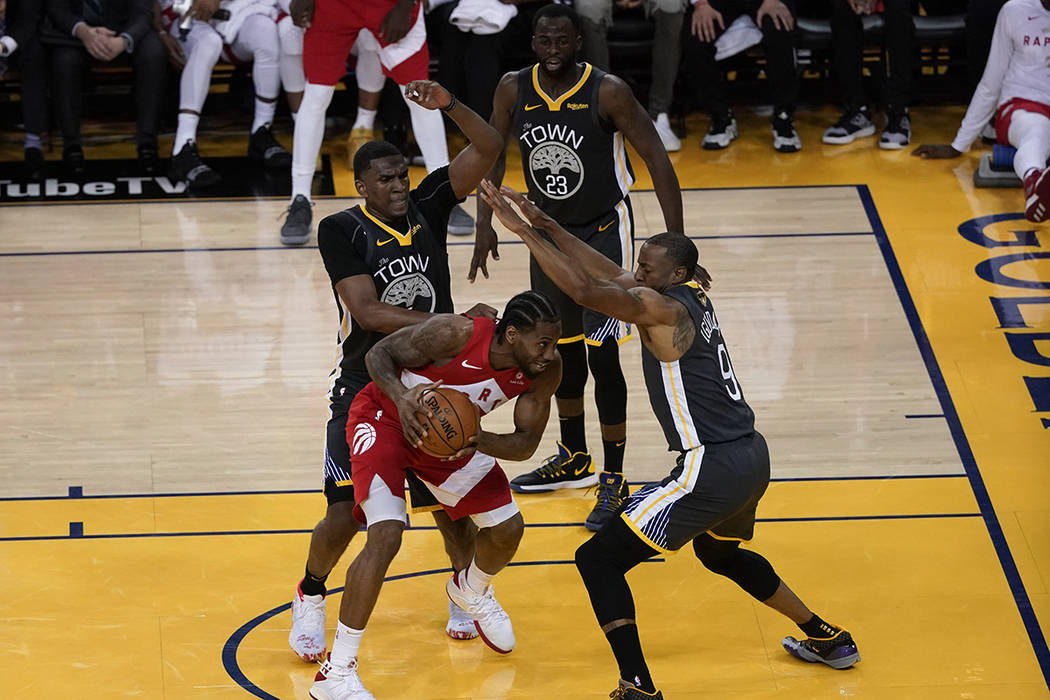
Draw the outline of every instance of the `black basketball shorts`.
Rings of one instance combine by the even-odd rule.
[[[562,330],[561,344],[583,340],[592,345],[599,345],[611,338],[619,343],[627,340],[631,334],[631,328],[628,324],[577,304],[548,278],[530,255],[530,279],[532,288],[547,295],[561,314]],[[633,213],[629,198],[625,197],[613,210],[583,226],[562,225],[567,231],[628,271],[634,268],[634,228]]]
[[[769,453],[764,437],[756,431],[730,442],[708,444],[680,454],[673,470],[662,482],[642,488],[631,496],[620,516],[639,537],[652,547],[664,552],[676,551],[699,535],[706,533],[717,539],[747,541],[753,536],[757,505],[768,485],[770,470]]]

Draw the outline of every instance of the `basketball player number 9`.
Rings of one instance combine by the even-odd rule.
[[[719,343],[717,350],[721,372],[724,379],[727,392],[734,400],[740,400],[742,396],[739,385],[735,376],[728,352],[724,344]]]
[[[547,190],[549,194],[556,195],[565,195],[568,193],[567,180],[565,175],[547,175]]]

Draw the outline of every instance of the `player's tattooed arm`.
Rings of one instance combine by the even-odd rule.
[[[401,368],[418,368],[434,363],[442,363],[457,355],[469,341],[473,328],[473,321],[458,315],[440,314],[423,323],[404,328],[382,339],[366,354],[365,363],[371,377],[380,389],[390,397],[397,407],[406,437],[412,443],[418,445],[426,430],[420,418],[430,416],[430,411],[423,407],[420,398],[424,391],[439,386],[440,382],[420,384],[410,388],[401,382]]]
[[[691,316],[686,308],[682,305],[678,303],[678,319],[675,324],[672,336],[672,343],[676,352],[680,355],[685,353],[692,344],[695,338],[696,330],[696,326]]]

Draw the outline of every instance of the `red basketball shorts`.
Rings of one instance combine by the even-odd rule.
[[[411,469],[428,487],[452,519],[468,516],[486,516],[475,520],[481,528],[498,524],[517,511],[505,473],[493,457],[477,452],[467,458],[451,462],[432,457],[410,445],[404,437],[400,420],[388,412],[366,391],[358,394],[351,405],[346,424],[347,443],[350,448],[351,474],[358,503],[354,507],[355,517],[362,523],[369,524],[361,505],[371,491],[373,479],[381,479],[391,494],[404,500],[405,469]]]
[[[1010,145],[1008,134],[1014,111],[1026,111],[1043,115],[1050,119],[1050,105],[1045,104],[1019,98],[1014,98],[1002,104],[997,110],[995,126],[997,143],[1005,145]]]
[[[402,85],[414,80],[423,80],[429,77],[429,58],[423,14],[418,5],[414,9],[412,29],[402,39],[390,45],[380,39],[380,29],[383,19],[395,3],[391,0],[316,0],[313,20],[304,37],[303,65],[307,82],[320,85],[335,85],[346,72],[346,61],[359,36],[363,39],[364,48],[378,51],[384,74]]]

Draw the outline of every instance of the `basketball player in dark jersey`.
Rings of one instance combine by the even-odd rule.
[[[661,552],[675,552],[691,541],[695,554],[709,570],[728,577],[755,598],[792,619],[808,636],[801,641],[789,636],[781,642],[789,653],[808,662],[821,662],[840,670],[861,660],[850,633],[813,615],[761,555],[739,547],[753,536],[756,507],[769,482],[769,453],[763,436],[754,429],[754,414],[742,395],[711,301],[702,285],[693,282],[698,255],[694,242],[679,233],[660,233],[643,244],[634,275],[589,248],[518,193],[503,188],[529,222],[523,221],[491,182],[483,182],[482,193],[504,225],[522,238],[546,274],[577,302],[637,325],[643,344],[643,372],[652,407],[663,430],[670,451],[679,452],[675,467],[663,481],[643,488],[628,498],[620,513],[576,551],[576,561],[600,625],[619,664],[621,681],[613,697],[628,699],[663,698],[652,681],[641,650],[631,593],[624,575],[637,564]]]
[[[651,119],[622,80],[575,59],[582,43],[577,13],[563,5],[547,5],[535,14],[532,45],[538,63],[528,68],[506,74],[497,88],[490,122],[509,144],[512,130],[517,139],[530,198],[573,235],[620,266],[633,267],[633,217],[628,192],[634,179],[624,140],[629,141],[644,160],[652,178],[667,230],[684,232],[680,185]],[[580,307],[549,281],[533,259],[530,269],[532,286],[552,298],[562,314],[563,334],[559,347],[564,363],[563,379],[557,393],[561,438],[558,453],[537,469],[512,480],[512,488],[526,493],[598,485],[597,503],[585,522],[594,531],[612,517],[628,490],[622,474],[626,435],[627,386],[619,362],[618,345],[629,337],[630,326],[605,314]],[[604,473],[596,476],[585,438],[583,395],[589,368],[594,377],[594,392],[604,451]],[[487,278],[487,257],[499,258],[489,207],[479,198],[475,248],[469,278],[473,281],[479,268]],[[505,172],[505,153],[487,178],[499,185]]]
[[[313,531],[305,575],[293,598],[290,644],[299,657],[309,661],[322,661],[325,651],[325,580],[359,527],[352,513],[355,503],[345,425],[351,400],[370,380],[364,361],[365,354],[380,338],[401,328],[421,322],[436,314],[453,312],[446,245],[448,213],[472,191],[502,151],[502,140],[493,128],[436,82],[416,81],[406,85],[406,97],[428,109],[441,109],[456,122],[470,143],[449,165],[433,171],[414,189],[410,189],[406,159],[394,145],[378,140],[360,147],[354,159],[355,183],[365,202],[321,220],[318,231],[318,245],[331,281],[339,314],[338,357],[329,386],[330,418],[327,425],[323,488],[328,502],[326,514]],[[422,485],[416,484],[413,506],[433,511],[454,565],[460,568],[469,565],[473,544],[472,531],[464,524],[454,525]],[[476,637],[473,622],[466,613],[450,605],[449,635],[456,638]],[[495,317],[495,309],[479,304],[467,314]]]

